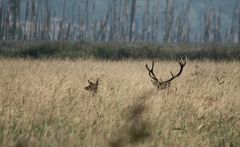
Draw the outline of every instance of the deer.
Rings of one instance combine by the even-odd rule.
[[[146,65],[146,69],[148,70],[149,74],[149,75],[151,79],[152,84],[159,90],[160,89],[165,89],[169,87],[170,87],[172,81],[176,78],[181,75],[182,72],[184,67],[185,67],[186,63],[187,60],[185,59],[184,61],[181,57],[181,59],[178,58],[176,59],[180,66],[180,70],[179,71],[175,76],[172,72],[171,70],[170,73],[172,77],[165,81],[161,80],[163,79],[159,79],[155,76],[154,69],[154,60],[152,61],[152,65],[150,69],[148,65],[147,63]]]
[[[84,88],[84,89],[93,93],[94,96],[97,92],[99,83],[99,78],[95,81],[97,82],[93,82],[91,77],[88,81],[89,85]]]

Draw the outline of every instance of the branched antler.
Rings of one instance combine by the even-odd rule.
[[[149,75],[154,86],[158,88],[156,89],[164,89],[170,86],[172,80],[173,80],[179,76],[180,76],[182,72],[184,67],[186,64],[186,58],[184,61],[181,57],[181,59],[177,59],[178,64],[179,62],[180,68],[179,72],[175,75],[170,71],[170,73],[172,77],[169,79],[165,81],[161,81],[163,80],[157,78],[155,75],[153,69],[154,71],[154,61],[152,61],[152,65],[151,70],[147,64],[146,65],[146,69],[148,70],[149,74]]]

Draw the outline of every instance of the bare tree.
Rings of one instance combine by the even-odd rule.
[[[23,39],[26,40],[28,39],[27,29],[28,27],[27,28],[28,23],[29,11],[29,6],[30,0],[27,0],[26,4],[25,17],[25,22],[24,31],[23,36],[24,34]]]
[[[3,13],[4,15],[3,11],[3,7],[4,5],[3,1],[5,0],[0,0],[0,41],[2,38],[3,26],[3,22],[4,16]]]
[[[65,35],[64,30],[65,17],[66,11],[66,0],[64,0],[63,7],[62,15],[62,19],[59,24],[58,41],[59,40],[63,40],[64,36],[63,38],[64,33]]]
[[[130,42],[134,40],[132,40],[133,36],[133,33],[134,29],[133,31],[134,27],[133,29],[135,20],[136,6],[136,0],[132,0],[131,3],[130,19],[130,23],[129,36],[129,40]]]
[[[45,10],[44,13],[45,11],[44,19],[45,17],[44,22],[44,40],[50,40],[51,25],[51,10],[49,4],[50,6],[49,1],[50,0],[45,0],[44,6]]]
[[[233,12],[231,25],[230,30],[230,42],[233,43],[236,41],[237,31],[238,33],[238,26],[237,28],[238,24],[238,1],[236,1],[236,5],[234,7]]]
[[[213,38],[214,42],[221,42],[221,7],[219,7],[218,14],[214,8],[213,17]]]
[[[117,23],[116,25],[117,19],[117,9],[116,11],[117,7],[117,3],[116,2],[118,1],[114,0],[113,0],[111,4],[112,13],[111,14],[110,29],[109,37],[109,41],[112,42],[116,39],[114,39],[115,37],[116,31],[116,27]]]
[[[112,6],[111,8],[109,3],[108,6],[109,6],[105,17],[106,18],[102,18],[100,24],[100,28],[98,32],[97,31],[98,40],[103,41],[106,39],[106,29],[109,21],[110,15],[112,11]],[[110,1],[109,2],[110,4]]]
[[[175,33],[175,37],[174,37],[177,42],[189,42],[190,26],[189,22],[188,18],[189,20],[190,5],[192,0],[188,0],[186,4],[186,7],[182,9],[178,16],[177,17],[176,24],[177,32]]]
[[[174,1],[172,0],[166,0],[166,9],[165,14],[166,12],[165,17],[165,29],[164,40],[162,41],[166,42],[169,42],[170,40],[173,23],[174,19]]]
[[[20,1],[18,0],[9,0],[8,14],[9,30],[8,35],[9,33],[8,39],[14,40],[12,39],[17,39],[17,24],[19,20],[20,14]]]
[[[238,43],[240,43],[240,2],[238,2],[238,21],[237,19],[238,23]]]
[[[210,40],[210,33],[211,19],[211,15],[210,11],[208,7],[205,8],[204,21],[204,33],[203,37],[204,36],[203,40],[205,41],[203,42],[209,42]]]

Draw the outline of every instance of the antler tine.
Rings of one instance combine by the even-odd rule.
[[[152,71],[154,67],[154,61],[152,61],[152,66],[151,70],[148,66],[148,64],[146,64],[146,69],[147,67],[148,71]]]
[[[152,65],[151,69],[149,68],[147,64],[146,65],[147,70],[149,71],[149,75],[153,80],[158,81],[158,80],[155,75],[153,70],[154,68],[154,61],[152,61]]]
[[[186,59],[184,60],[181,58],[176,60],[178,61],[178,62],[180,66],[180,70],[179,73],[174,77],[177,77],[181,74],[183,69],[186,64]]]
[[[188,59],[183,60],[181,57],[180,59],[178,58],[176,59],[177,61],[180,65],[181,66],[185,66],[186,64],[186,60]]]
[[[184,60],[182,59],[185,67],[187,61],[187,57],[186,56]]]

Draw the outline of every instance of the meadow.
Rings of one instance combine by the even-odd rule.
[[[142,59],[136,60],[129,59],[118,61],[113,61],[90,59],[65,60],[53,59],[40,60],[26,59],[1,58],[0,64],[0,146],[34,147],[64,147],[68,146],[95,147],[125,147],[129,146],[146,147],[175,146],[179,147],[184,146],[240,146],[240,65],[239,61],[217,61],[203,60],[204,61],[189,60],[181,75],[173,81],[168,89],[158,90],[152,85],[145,66],[146,63],[151,63],[151,60]],[[174,74],[179,70],[179,66],[176,61],[156,60],[155,71],[157,77],[164,79],[170,78],[170,69]],[[95,95],[83,88],[88,85],[87,80],[91,78],[94,80],[100,78],[98,91]],[[220,84],[216,77],[222,82]]]

